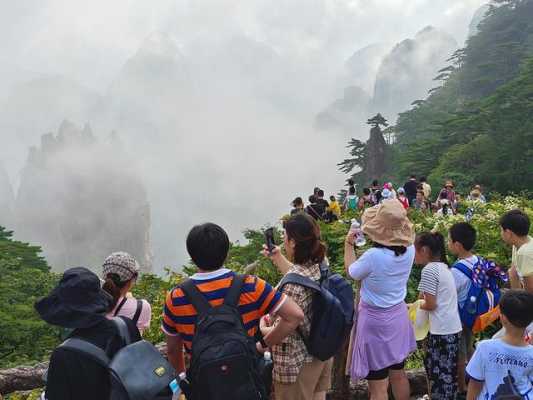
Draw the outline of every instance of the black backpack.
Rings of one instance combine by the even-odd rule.
[[[188,400],[258,400],[267,398],[265,388],[260,375],[260,357],[255,346],[255,340],[247,334],[241,315],[237,307],[245,277],[241,275],[235,275],[222,305],[213,308],[201,292],[196,287],[192,280],[185,281],[180,287],[198,314],[192,345],[192,355],[190,367],[187,372],[188,386],[182,388]]]
[[[152,344],[144,340],[131,343],[131,336],[125,321],[121,317],[112,319],[124,344],[111,360],[105,350],[85,340],[74,337],[68,339],[59,346],[61,347],[82,354],[108,369],[110,375],[111,389],[110,400],[171,400],[172,396],[169,385],[174,378],[174,369]]]
[[[330,272],[327,264],[323,263],[320,265],[321,277],[319,283],[297,273],[287,273],[278,286],[281,291],[286,284],[296,284],[311,289],[315,292],[312,301],[312,307],[313,315],[311,319],[311,328],[309,337],[305,337],[299,328],[298,331],[303,340],[310,355],[320,360],[324,361],[329,359],[336,354],[344,343],[352,328],[354,320],[354,292],[348,281],[338,274]]]

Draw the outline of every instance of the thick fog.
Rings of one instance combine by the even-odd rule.
[[[367,138],[366,119],[381,110],[390,121],[435,85],[430,79],[451,53],[465,42],[473,15],[486,0],[292,0],[275,2],[262,0],[159,0],[153,3],[140,0],[105,1],[51,0],[0,0],[0,133],[2,140],[0,151],[0,224],[16,231],[16,238],[41,243],[55,268],[67,267],[42,232],[44,221],[79,219],[79,215],[60,215],[66,200],[80,195],[71,180],[57,179],[58,171],[75,169],[82,158],[84,171],[95,171],[100,179],[85,179],[84,185],[96,185],[93,213],[112,219],[114,214],[97,208],[111,204],[97,197],[110,195],[105,169],[117,180],[116,165],[125,170],[126,183],[133,173],[144,186],[133,205],[144,204],[146,195],[151,209],[151,232],[139,235],[151,239],[151,253],[139,257],[153,262],[153,271],[160,272],[164,266],[179,266],[187,261],[184,239],[192,224],[213,220],[226,228],[232,240],[240,240],[242,230],[274,223],[290,208],[289,203],[297,195],[307,198],[315,185],[325,189],[328,196],[341,190],[346,178],[335,167],[345,156],[349,137]],[[88,122],[96,139],[105,142],[114,130],[118,136],[115,150],[91,150],[62,148],[58,157],[37,185],[25,180],[30,145],[42,152],[41,135],[51,132],[58,137],[64,119],[81,128]],[[88,246],[86,257],[82,248],[68,261],[93,267],[108,249]],[[59,193],[63,199],[51,205],[40,200],[45,192]],[[121,229],[108,229],[108,243],[115,243]],[[422,76],[427,80],[406,94],[405,89]],[[123,183],[120,190],[128,203],[128,186]],[[38,232],[31,232],[34,218],[40,219]],[[146,250],[117,248],[138,254]],[[99,168],[87,167],[87,157]],[[84,207],[90,207],[91,199],[84,198]],[[100,230],[98,242],[107,241]],[[111,160],[116,150],[121,161]]]

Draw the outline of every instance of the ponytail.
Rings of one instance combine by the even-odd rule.
[[[442,234],[438,232],[425,232],[417,236],[415,243],[416,248],[427,247],[430,251],[433,259],[439,259],[439,261],[448,264],[446,253],[445,240]]]
[[[121,291],[126,285],[129,281],[121,282],[120,277],[114,273],[108,273],[105,278],[105,282],[101,288],[111,295],[113,299],[112,303],[109,309],[109,311],[113,310],[116,306],[121,296]]]

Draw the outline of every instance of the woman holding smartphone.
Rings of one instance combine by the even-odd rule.
[[[276,400],[324,400],[327,392],[331,386],[331,377],[332,359],[325,361],[318,360],[309,354],[302,338],[309,336],[313,313],[312,304],[313,291],[300,285],[292,284],[286,284],[281,291],[291,297],[302,309],[305,317],[297,332],[292,333],[280,344],[272,347],[274,392]],[[284,246],[286,257],[281,253],[280,247],[273,247],[270,252],[265,245],[264,255],[269,257],[283,275],[290,273],[296,273],[316,281],[320,281],[320,266],[326,255],[326,246],[321,242],[319,226],[312,217],[304,213],[298,213],[289,218],[285,223]],[[260,325],[263,334],[267,334],[278,321],[270,321],[263,319]]]

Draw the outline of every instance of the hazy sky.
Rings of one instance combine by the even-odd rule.
[[[16,81],[41,74],[58,74],[65,75],[92,88],[103,90],[128,57],[132,55],[146,36],[157,30],[172,33],[184,52],[192,51],[187,45],[198,38],[216,41],[222,36],[235,33],[244,33],[271,46],[280,53],[325,60],[333,69],[359,48],[374,42],[395,42],[412,36],[426,25],[434,25],[454,35],[459,42],[464,40],[469,22],[476,8],[487,1],[481,0],[233,0],[159,0],[150,2],[143,0],[17,0],[0,0],[0,41],[2,50],[0,54],[0,100],[5,94],[7,89]]]
[[[24,130],[10,129],[0,132],[5,146],[0,153],[16,189],[18,170],[22,168],[28,146],[38,144],[41,133],[55,131],[65,117],[80,125],[90,122],[100,138],[116,128],[137,162],[152,206],[152,232],[155,268],[186,262],[184,237],[193,224],[208,220],[222,223],[235,240],[244,228],[255,228],[276,220],[289,209],[289,203],[297,194],[305,198],[317,184],[333,195],[345,184],[345,178],[335,165],[346,156],[346,137],[312,130],[313,121],[317,113],[341,95],[347,84],[338,78],[347,73],[343,63],[356,51],[367,45],[380,42],[392,45],[413,36],[426,26],[432,25],[454,36],[460,44],[464,43],[472,16],[484,0],[156,0],[0,0],[0,119],[4,104],[10,105],[11,126],[23,126]],[[141,111],[132,111],[121,119],[114,113],[110,119],[95,112],[76,117],[75,104],[59,103],[50,119],[41,103],[54,102],[53,92],[42,101],[26,94],[21,103],[5,103],[15,85],[40,76],[62,76],[82,84],[102,96],[102,103],[113,99],[112,84],[124,77],[124,66],[153,32],[161,32],[175,42],[183,56],[183,75],[196,89],[196,97],[179,96],[187,81],[154,107],[143,91],[143,84],[158,79],[150,68],[124,81],[127,89],[120,98],[123,102],[141,100]],[[369,133],[365,125],[361,138]],[[187,110],[188,103],[197,105]]]

